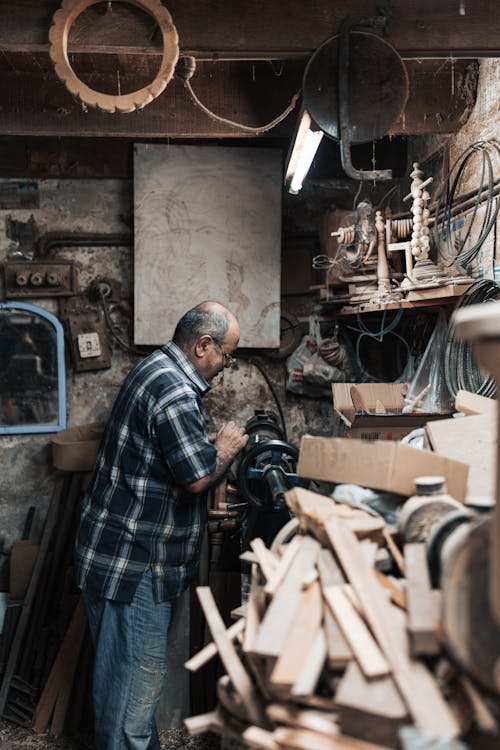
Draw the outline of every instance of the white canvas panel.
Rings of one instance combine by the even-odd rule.
[[[264,148],[136,144],[134,151],[134,225],[135,245],[134,268],[135,301],[134,340],[139,345],[160,345],[171,337],[176,322],[185,311],[204,299],[215,299],[226,305],[239,318],[242,333],[240,343],[242,347],[279,347],[282,160],[280,150]]]

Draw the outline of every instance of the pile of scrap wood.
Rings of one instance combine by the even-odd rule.
[[[309,750],[375,750],[382,747],[435,748],[421,739],[440,740],[439,747],[454,750],[464,747],[460,740],[474,724],[490,734],[497,732],[497,722],[491,706],[474,683],[451,664],[442,647],[439,625],[439,591],[430,587],[423,544],[407,544],[401,555],[382,519],[334,502],[331,498],[297,487],[285,495],[301,529],[289,542],[271,550],[255,539],[246,558],[252,561],[250,594],[240,617],[227,630],[208,587],[198,588],[198,594],[213,640],[185,665],[195,671],[218,653],[227,674],[219,679],[217,687],[218,705],[214,711],[185,720],[190,734],[212,731],[241,740],[249,747],[271,750],[290,748]],[[374,566],[378,550],[389,545],[402,574],[398,577],[386,575]],[[417,732],[418,743],[407,732]]]

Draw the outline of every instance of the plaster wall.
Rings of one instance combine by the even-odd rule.
[[[58,232],[126,233],[129,229],[132,206],[132,183],[127,180],[48,180],[39,180],[40,207],[36,209],[0,211],[0,262],[4,262],[14,249],[5,229],[6,216],[25,222],[33,215],[41,233]],[[49,433],[11,436],[0,435],[0,532],[8,549],[13,541],[20,537],[28,509],[32,505],[36,507],[33,537],[40,532],[57,473],[53,466]],[[84,373],[74,371],[70,358],[66,355],[67,409],[68,427],[106,420],[112,403],[125,376],[138,357],[122,351],[111,338],[112,353],[110,369]],[[212,393],[206,399],[211,431],[228,419],[235,419],[243,424],[253,415],[255,408],[276,408],[270,389],[259,370],[247,361],[240,361],[234,371],[226,371],[214,385]],[[132,249],[124,247],[70,247],[57,249],[55,258],[75,260],[77,267],[79,290],[85,290],[93,279],[104,277],[118,282],[126,313],[133,295],[131,280]],[[285,362],[256,357],[272,382],[285,413],[289,440],[297,444],[302,433],[331,434],[332,406],[329,400],[305,400],[285,392]],[[27,302],[42,307],[58,317],[58,300],[30,298]],[[130,341],[128,326],[132,317],[122,314],[114,319],[121,325],[121,337]]]

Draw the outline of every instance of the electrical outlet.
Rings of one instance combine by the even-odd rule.
[[[23,261],[15,262],[9,261],[3,264],[5,284],[5,295],[7,299],[18,299],[34,297],[48,297],[71,296],[75,295],[77,291],[77,286],[75,266],[72,261]]]
[[[99,309],[90,307],[78,308],[66,314],[64,318],[69,340],[73,368],[77,372],[105,369],[111,368],[111,353],[108,341],[106,327],[102,313]]]

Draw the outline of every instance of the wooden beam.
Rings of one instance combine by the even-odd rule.
[[[199,0],[192,2],[169,0],[166,4],[178,32],[181,52],[205,59],[255,59],[264,58],[286,59],[307,57],[328,38],[337,34],[346,17],[366,18],[375,14],[372,0],[312,0],[306,6],[299,0],[270,3],[265,0],[242,0],[238,4],[227,0]],[[498,35],[493,20],[496,16],[496,0],[477,0],[473,3],[465,3],[462,16],[458,0],[393,0],[387,38],[403,56],[419,58],[430,56],[499,56]],[[86,11],[72,26],[69,49],[76,52],[116,51],[117,45],[122,53],[127,54],[159,46],[159,39],[149,16],[116,1],[107,12],[105,3]],[[4,0],[0,10],[0,50],[22,49],[30,53],[48,48],[48,33],[54,13],[60,5],[59,0]]]
[[[74,99],[54,73],[46,76],[9,74],[1,75],[0,96],[1,119],[0,124],[0,135],[74,136],[152,138],[213,138],[256,137],[256,134],[220,122],[210,117],[197,107],[179,78],[174,78],[160,96],[140,111],[124,114],[108,114],[92,108],[85,108]],[[258,63],[258,68],[249,63],[220,63],[215,66],[207,63],[199,66],[191,84],[203,104],[219,116],[254,127],[267,124],[285,109],[301,86],[302,65],[290,63],[285,66],[280,77],[270,64]],[[293,112],[281,123],[269,132],[272,137],[289,137],[293,131],[296,116]],[[110,85],[117,85],[116,75],[94,80],[93,87],[108,91]],[[121,77],[121,90],[133,90],[135,82]]]
[[[0,135],[88,137],[175,138],[206,138],[257,137],[256,133],[249,132],[213,119],[196,106],[180,78],[174,77],[160,96],[139,112],[112,115],[90,108],[85,109],[70,94],[51,68],[40,71],[40,66],[31,60],[35,73],[25,73],[18,56],[6,55],[4,72],[0,74],[0,104],[2,115],[0,122]],[[288,61],[282,64],[262,62],[229,62],[199,63],[190,84],[200,100],[218,116],[253,127],[267,124],[285,109],[301,86],[304,63]],[[388,134],[452,133],[460,129],[474,101],[464,96],[464,92],[471,92],[474,99],[477,62],[469,60],[448,61],[439,60],[413,61],[406,61],[410,84],[410,94],[404,114]],[[109,93],[117,93],[118,79],[121,91],[137,90],[147,83],[144,72],[131,78],[125,74],[119,61],[114,73],[109,59],[106,75],[101,75],[98,66],[83,79],[94,88]],[[292,137],[299,111],[297,107],[284,121],[263,135],[274,138]]]

